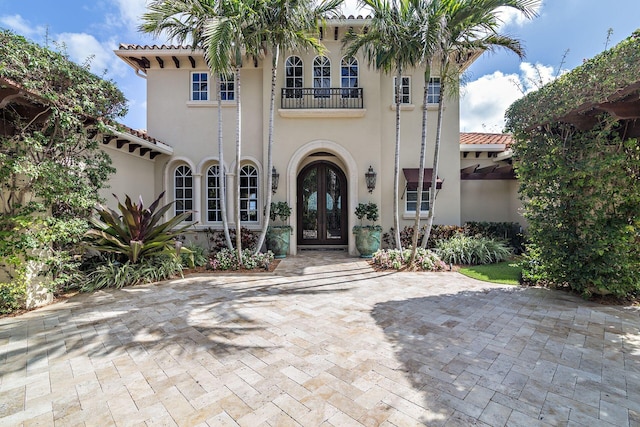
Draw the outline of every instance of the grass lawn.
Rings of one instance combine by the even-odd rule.
[[[469,277],[484,281],[503,284],[518,285],[521,272],[521,268],[518,261],[511,260],[493,264],[471,266],[460,268],[459,272]]]

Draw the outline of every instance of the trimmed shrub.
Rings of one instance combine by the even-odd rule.
[[[216,253],[228,248],[226,242],[223,230],[215,230],[210,228],[206,230],[209,242],[209,249],[210,253]],[[254,232],[241,226],[241,242],[243,250],[248,249],[254,251],[258,241],[258,235]],[[236,233],[235,229],[230,229],[229,231],[232,244],[235,249],[235,239]]]
[[[396,249],[389,249],[379,250],[374,253],[372,259],[373,263],[378,267],[384,269],[393,269],[398,270],[406,266],[409,260],[411,250],[409,247],[401,252]],[[416,255],[416,264],[423,271],[441,271],[445,269],[446,265],[435,253],[428,249],[418,248]]]
[[[447,240],[441,240],[437,242],[435,251],[444,262],[452,264],[464,264],[468,265],[481,264],[488,264],[503,261],[509,258],[512,254],[510,248],[504,243],[498,240],[480,236],[472,237],[458,234]]]
[[[237,253],[226,248],[224,248],[216,253],[214,257],[210,259],[207,268],[213,270],[238,270],[239,268]],[[242,252],[242,262],[243,268],[250,269],[257,269],[261,268],[266,270],[274,259],[274,255],[270,250],[265,253],[260,253],[254,254],[252,250],[248,249],[244,249]]]

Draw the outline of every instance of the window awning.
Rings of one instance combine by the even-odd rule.
[[[403,168],[403,172],[407,183],[407,189],[413,191],[417,190],[418,185],[419,169],[417,168]],[[423,187],[425,189],[430,188],[432,184],[432,180],[433,170],[429,168],[424,168]],[[443,181],[439,178],[437,178],[436,185],[436,189],[441,189]]]

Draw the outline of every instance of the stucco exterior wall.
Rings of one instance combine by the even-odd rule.
[[[116,194],[121,201],[124,201],[125,195],[129,195],[132,199],[137,201],[138,197],[142,196],[145,205],[151,204],[159,194],[156,188],[156,182],[154,178],[155,165],[153,161],[147,158],[143,158],[136,154],[132,155],[127,152],[116,149],[107,146],[103,148],[112,160],[112,165],[117,171],[109,178],[109,187],[100,190],[100,196],[105,199],[107,206],[117,210],[117,203],[112,194]]]
[[[318,156],[339,166],[347,177],[349,251],[355,254],[354,239],[350,229],[357,223],[353,210],[358,203],[375,202],[380,206],[380,223],[386,232],[393,224],[393,192],[395,125],[393,75],[381,73],[359,56],[358,87],[363,89],[364,108],[352,111],[323,109],[299,111],[281,109],[281,90],[285,84],[284,64],[292,52],[282,52],[279,61],[275,103],[273,164],[280,175],[279,186],[272,201],[287,201],[293,209],[290,225],[296,226],[296,178],[303,167]],[[172,201],[173,173],[178,165],[187,165],[193,170],[196,216],[200,227],[221,227],[221,224],[205,222],[205,201],[206,168],[218,160],[218,120],[213,81],[210,80],[210,101],[190,101],[190,72],[207,70],[202,57],[195,53],[173,51],[169,48],[167,52],[155,52],[144,54],[152,59],[157,53],[165,56],[163,69],[154,60],[146,70],[148,133],[173,147],[174,153],[171,159],[163,156],[155,162],[156,191],[167,190],[167,201]],[[255,164],[260,173],[260,188],[258,205],[262,208],[268,190],[264,173],[267,166],[269,107],[271,84],[271,56],[255,64],[249,61],[242,70],[242,162]],[[437,195],[436,224],[460,224],[460,204],[459,111],[457,98],[446,100],[443,122],[439,177],[445,182]],[[401,227],[413,223],[414,214],[405,212],[405,180],[401,169],[418,167],[422,116],[423,70],[417,69],[402,74],[411,77],[411,105],[403,106],[401,114],[402,125],[399,188]],[[223,107],[224,163],[227,167],[227,189],[233,190],[236,178],[234,174],[236,113],[235,102],[225,102]],[[348,26],[339,26],[338,40],[334,40],[334,26],[329,25],[323,40],[331,66],[331,88],[339,88],[341,81],[341,39]],[[431,168],[436,129],[437,105],[428,105],[428,155],[424,166]],[[295,52],[303,61],[303,88],[313,87],[313,65],[315,53]],[[377,184],[372,193],[368,193],[364,175],[370,165],[377,173]],[[233,192],[229,191],[227,201],[230,223],[233,228]],[[181,67],[175,69],[169,55],[180,55]],[[261,219],[256,223],[242,225],[255,229],[261,228]],[[195,62],[195,68],[191,67],[186,55],[190,54]],[[292,253],[296,251],[295,232],[292,244]]]
[[[522,203],[519,199],[518,192],[519,184],[517,180],[512,179],[508,180],[461,180],[460,185],[461,209],[461,222],[476,221],[503,222],[516,222],[526,227],[526,221],[522,215]],[[478,164],[483,167],[497,164],[485,152],[481,152],[477,158],[474,152],[470,152],[466,158],[461,159],[461,168]]]

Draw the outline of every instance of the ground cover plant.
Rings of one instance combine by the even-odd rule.
[[[409,247],[402,250],[394,249],[389,249],[379,250],[374,253],[372,257],[372,261],[373,265],[380,269],[392,269],[399,270],[407,267],[411,254],[411,248]],[[446,264],[433,252],[430,249],[418,248],[416,252],[415,265],[419,271],[442,271],[447,268]]]
[[[462,274],[472,278],[488,282],[512,285],[518,285],[521,280],[522,270],[521,263],[515,260],[510,260],[492,264],[488,264],[462,267],[458,271]]]
[[[440,240],[436,242],[435,253],[445,262],[449,264],[461,264],[465,265],[488,264],[499,262],[508,259],[512,254],[511,249],[502,241],[482,236],[467,236],[463,234],[458,234],[448,239]]]

